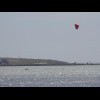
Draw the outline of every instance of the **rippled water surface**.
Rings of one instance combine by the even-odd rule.
[[[100,65],[83,65],[79,66],[0,66],[0,87],[99,87],[100,85]]]

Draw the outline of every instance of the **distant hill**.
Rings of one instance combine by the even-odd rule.
[[[64,65],[69,64],[69,63],[62,61],[55,60],[47,59],[34,59],[20,58],[2,58],[1,56],[0,61],[0,66],[9,66],[7,65],[12,66],[34,66],[39,65],[37,66],[42,65]]]

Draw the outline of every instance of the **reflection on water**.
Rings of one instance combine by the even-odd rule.
[[[87,66],[83,65],[81,66],[1,66],[0,69],[0,87],[91,87],[91,86],[95,87],[99,87],[100,85],[100,67],[99,65],[95,65]]]

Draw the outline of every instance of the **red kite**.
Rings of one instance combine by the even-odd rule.
[[[79,27],[79,25],[77,24],[75,24],[75,28],[78,29]]]

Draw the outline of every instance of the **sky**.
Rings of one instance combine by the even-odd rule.
[[[100,44],[99,46],[100,40],[100,12],[0,12],[0,57],[28,58],[37,59],[50,59],[63,61],[70,62],[100,62]],[[79,29],[77,30],[75,29],[74,24],[79,24]]]

